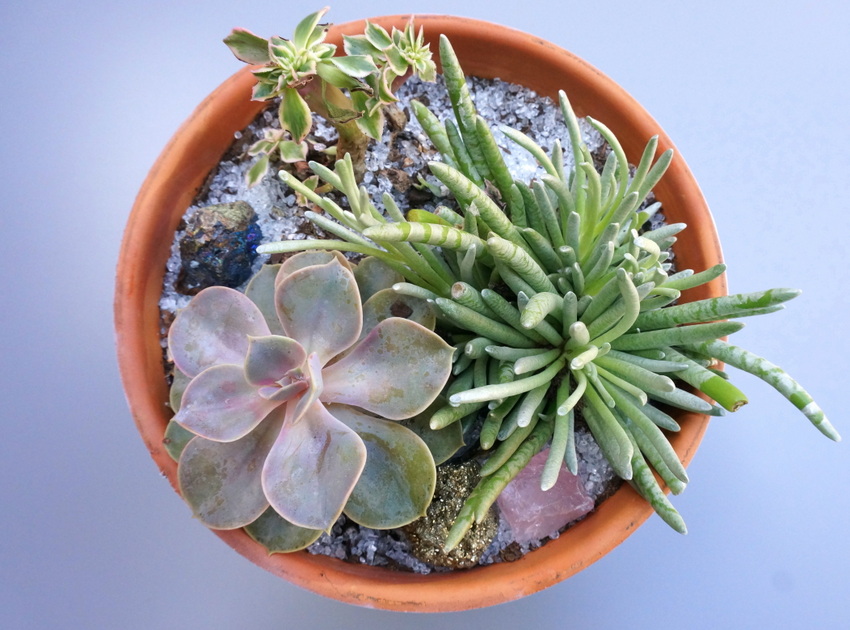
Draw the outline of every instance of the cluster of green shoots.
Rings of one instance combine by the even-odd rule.
[[[457,207],[402,212],[390,195],[383,195],[381,211],[357,183],[351,157],[339,160],[332,169],[310,162],[315,175],[346,197],[348,209],[317,193],[283,169],[279,177],[321,210],[305,215],[334,238],[269,244],[258,249],[265,254],[327,248],[375,256],[405,278],[392,287],[399,294],[426,299],[438,309],[437,331],[456,346],[452,373],[443,404],[430,415],[431,429],[480,424],[481,480],[459,515],[444,546],[454,548],[475,521],[481,521],[503,488],[547,444],[550,452],[541,480],[543,490],[553,486],[564,463],[574,475],[578,470],[575,440],[576,421],[583,419],[616,474],[629,482],[676,531],[685,532],[684,522],[668,500],[652,469],[675,495],[683,490],[689,477],[665,434],[680,429],[669,408],[713,415],[736,410],[748,400],[718,367],[719,361],[758,376],[784,395],[829,439],[841,439],[809,394],[779,367],[723,340],[743,326],[729,319],[775,312],[799,292],[785,288],[677,304],[683,291],[708,282],[725,272],[722,264],[700,272],[673,269],[668,253],[684,223],[644,229],[659,206],[644,201],[673,158],[671,150],[656,157],[657,139],[651,139],[633,171],[618,140],[602,122],[587,119],[611,147],[602,170],[596,169],[566,94],[560,93],[560,107],[566,124],[574,168],[565,168],[565,152],[557,141],[549,153],[520,131],[502,128],[505,137],[534,156],[545,174],[531,184],[512,177],[491,129],[476,112],[464,76],[448,39],[441,37],[440,53],[455,120],[440,121],[419,102],[412,108],[443,160],[429,164],[430,171],[452,195]],[[716,402],[692,393],[691,387]]]
[[[247,174],[248,185],[255,185],[266,174],[273,159],[290,162],[306,161],[308,146],[305,140],[313,125],[311,111],[321,115],[338,131],[339,140],[335,148],[338,159],[350,153],[357,167],[359,177],[369,138],[380,139],[384,125],[384,107],[398,101],[393,93],[393,84],[402,77],[412,74],[428,81],[434,81],[436,69],[421,31],[416,35],[411,21],[402,32],[394,28],[391,34],[379,26],[367,22],[364,34],[344,37],[345,56],[335,56],[336,46],[325,42],[328,25],[319,23],[327,7],[308,16],[299,23],[291,40],[275,36],[265,39],[243,29],[234,29],[224,41],[239,60],[261,67],[252,71],[257,80],[253,93],[254,100],[264,101],[280,98],[279,114],[280,130],[267,130],[265,137],[250,147],[249,154],[259,158]]]

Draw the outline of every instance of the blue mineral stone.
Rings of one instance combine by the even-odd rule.
[[[210,205],[200,209],[188,219],[185,232],[179,243],[181,258],[181,267],[176,284],[176,290],[187,295],[193,295],[210,286],[238,287],[249,279],[256,256],[256,248],[262,237],[256,213],[246,201]]]

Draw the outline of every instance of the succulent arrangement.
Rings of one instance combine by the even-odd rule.
[[[453,202],[432,211],[400,208],[389,194],[374,201],[358,183],[359,151],[339,151],[334,167],[309,162],[317,182],[303,182],[284,167],[278,176],[318,209],[304,214],[333,238],[279,242],[260,246],[260,253],[299,253],[257,275],[244,294],[219,287],[203,290],[176,319],[169,334],[169,351],[178,369],[172,404],[179,409],[172,425],[182,493],[200,519],[213,528],[242,527],[275,552],[304,548],[344,512],[354,521],[375,528],[395,528],[422,515],[434,491],[435,459],[424,442],[398,420],[415,417],[434,434],[478,434],[481,481],[468,498],[444,544],[450,551],[488,511],[502,490],[540,450],[550,447],[540,486],[551,489],[564,465],[574,475],[578,469],[574,434],[577,421],[585,423],[618,476],[630,483],[674,530],[685,532],[685,524],[660,485],[678,495],[689,479],[665,433],[679,430],[670,408],[715,415],[739,409],[748,400],[720,368],[720,362],[757,375],[784,395],[829,439],[841,439],[820,408],[795,380],[766,360],[724,340],[743,326],[731,319],[776,312],[799,292],[783,288],[677,304],[682,292],[721,276],[724,264],[697,272],[673,267],[671,248],[684,224],[649,225],[661,204],[651,202],[651,192],[674,157],[669,150],[657,156],[657,138],[651,140],[634,168],[616,138],[602,122],[588,119],[610,147],[603,167],[596,169],[566,94],[560,93],[560,108],[570,136],[566,152],[557,140],[549,153],[520,131],[502,127],[504,136],[535,159],[543,174],[530,183],[512,176],[492,130],[477,113],[450,41],[440,38],[440,58],[455,119],[442,121],[416,101],[412,111],[443,159],[428,166]],[[341,148],[351,128],[375,136],[382,106],[392,101],[391,82],[413,69],[427,80],[434,74],[429,52],[410,27],[391,35],[369,24],[363,37],[346,38],[347,57],[333,57],[334,50],[323,43],[322,10],[303,20],[292,40],[264,39],[236,30],[226,42],[241,60],[261,64],[255,98],[281,97],[281,126],[299,146],[310,129],[308,106],[338,125]],[[314,97],[338,92],[346,98],[350,116]],[[265,174],[273,149],[265,145],[254,176]],[[367,256],[355,268],[339,252]],[[291,147],[275,139],[284,161]]]

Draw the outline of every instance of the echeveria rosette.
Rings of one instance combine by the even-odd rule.
[[[231,529],[252,524],[258,537],[273,531],[279,539],[282,525],[269,526],[279,518],[303,541],[311,539],[299,529],[328,530],[343,511],[356,522],[375,528],[398,527],[422,515],[430,500],[435,480],[435,463],[424,441],[397,421],[420,414],[436,399],[449,375],[453,349],[431,331],[416,322],[396,317],[378,318],[372,329],[362,336],[362,303],[354,275],[342,256],[321,252],[306,252],[288,259],[273,277],[267,269],[253,280],[247,293],[256,298],[272,292],[275,299],[252,299],[235,290],[215,286],[201,292],[178,315],[169,332],[169,350],[177,369],[189,378],[174,422],[195,434],[180,454],[178,476],[182,494],[200,520],[212,528]]]

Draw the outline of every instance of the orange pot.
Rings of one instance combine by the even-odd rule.
[[[160,344],[158,300],[176,226],[205,179],[232,142],[234,132],[245,128],[264,105],[250,100],[253,78],[246,67],[222,84],[190,116],[163,151],[143,185],[131,213],[122,244],[117,272],[115,307],[119,367],[134,420],[155,462],[176,489],[176,465],[161,444],[169,415]],[[526,596],[567,578],[595,562],[619,544],[653,513],[651,507],[626,484],[591,515],[541,548],[515,562],[424,576],[353,564],[305,552],[270,555],[241,530],[214,532],[236,551],[267,570],[309,590],[348,603],[401,611],[454,611],[488,606]],[[437,16],[416,16],[435,52],[439,34],[447,34],[467,74],[516,82],[555,99],[559,89],[565,89],[578,116],[590,115],[606,124],[617,135],[631,161],[636,164],[649,137],[660,135],[659,152],[674,146],[648,113],[617,84],[581,59],[543,40],[511,29],[471,19]],[[721,249],[710,212],[697,184],[682,158],[678,154],[655,191],[669,222],[685,222],[690,227],[681,234],[675,248],[679,267],[701,270],[721,261]],[[685,465],[691,460],[709,422],[706,416],[684,413],[678,418],[683,429],[670,440]],[[726,294],[724,277],[688,292],[690,301]],[[354,22],[332,27],[327,41],[341,46],[341,34],[363,32],[364,22]],[[391,16],[371,20],[387,28],[402,27],[410,16]]]

